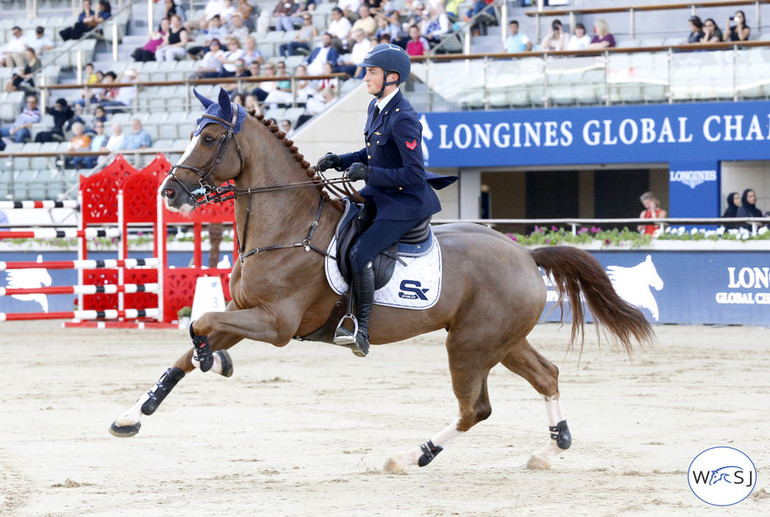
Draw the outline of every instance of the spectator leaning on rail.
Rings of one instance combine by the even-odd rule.
[[[36,95],[27,95],[26,100],[25,107],[19,115],[15,118],[14,123],[10,126],[6,126],[0,127],[0,136],[12,138],[14,142],[21,143],[29,139],[31,136],[30,128],[41,120],[41,115],[38,109],[38,101]]]
[[[664,218],[667,216],[667,212],[660,208],[660,204],[652,192],[646,192],[640,196],[640,200],[645,208],[640,214],[639,218],[647,219],[658,218]],[[639,225],[637,228],[640,233],[653,236],[660,226],[656,225]]]
[[[507,53],[518,53],[532,50],[532,43],[528,36],[519,32],[519,24],[515,19],[509,22],[510,35],[507,38],[505,44],[505,49]]]
[[[699,16],[692,16],[688,19],[690,26],[690,32],[688,36],[687,43],[692,44],[700,43],[700,42],[704,36],[703,27],[703,23]]]
[[[617,46],[613,35],[610,32],[608,23],[604,19],[595,20],[594,27],[594,32],[595,34],[588,47],[590,49],[603,49]]]
[[[723,34],[721,30],[718,26],[716,22],[712,18],[708,18],[704,21],[703,28],[704,35],[700,41],[702,43],[718,43],[722,42],[723,38]]]
[[[566,49],[570,51],[587,49],[592,39],[587,35],[585,26],[581,23],[577,23],[569,40]]]
[[[757,217],[763,217],[762,211],[756,206],[757,198],[755,191],[752,189],[745,189],[742,195],[740,205],[737,210],[736,216],[740,218]],[[741,226],[742,228],[751,229],[751,224],[747,223]],[[764,226],[762,223],[760,226]]]
[[[135,86],[126,86],[120,87],[115,95],[113,99],[104,100],[99,103],[100,106],[106,109],[108,108],[113,111],[124,111],[132,106],[137,93],[137,87]],[[134,69],[130,68],[122,72],[116,79],[116,83],[133,83],[137,82],[137,74]]]
[[[725,42],[736,41],[745,41],[749,39],[751,31],[750,27],[746,23],[745,13],[741,10],[737,10],[735,15],[729,18],[726,25],[728,28],[724,33],[723,38]],[[734,21],[734,25],[730,24]]]
[[[567,45],[567,35],[564,31],[560,20],[557,19],[552,22],[551,28],[542,43],[543,51],[564,51]]]

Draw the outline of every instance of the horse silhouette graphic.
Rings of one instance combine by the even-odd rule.
[[[712,475],[708,485],[713,485],[721,481],[731,484],[734,482],[730,478],[731,474],[735,474],[737,470],[738,471],[742,471],[742,468],[737,466],[725,466],[720,468],[712,470]],[[732,472],[720,472],[726,469],[736,469]],[[739,481],[743,481],[742,479]]]
[[[15,269],[6,271],[6,283],[8,288],[37,288],[51,285],[52,279],[48,272],[45,268],[34,268],[30,269]],[[34,294],[12,295],[12,298],[23,301],[33,301],[41,305],[42,312],[48,312],[49,306],[47,296],[43,294]],[[38,255],[37,262],[42,262],[42,256]]]
[[[664,288],[664,283],[658,274],[650,255],[647,255],[645,261],[633,267],[607,266],[607,273],[618,295],[625,300],[640,309],[644,308],[649,310],[654,320],[659,321],[659,308],[650,288],[651,287],[658,291]]]
[[[424,161],[427,162],[429,158],[429,152],[425,141],[432,139],[433,135],[426,118],[425,114],[422,114],[419,120],[422,126],[422,137],[421,144],[423,156]]]

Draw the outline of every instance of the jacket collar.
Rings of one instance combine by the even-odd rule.
[[[387,103],[375,120],[371,120],[371,116],[373,113],[374,108],[377,104],[376,102],[372,103],[367,122],[367,128],[365,132],[367,136],[380,128],[384,123],[387,117],[391,114],[393,109],[400,103],[403,96],[400,90],[396,90],[395,94]]]

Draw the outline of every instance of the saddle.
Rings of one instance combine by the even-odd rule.
[[[358,237],[362,233],[370,226],[374,219],[375,213],[374,209],[368,205],[353,203],[346,199],[347,206],[345,211],[336,231],[337,244],[335,253],[341,274],[349,285],[352,276],[352,272],[349,262],[348,251]],[[405,263],[399,259],[398,254],[419,255],[421,250],[427,247],[422,244],[431,238],[430,217],[422,220],[398,241],[377,256],[373,263],[375,275],[375,289],[379,289],[386,285],[391,278],[397,261]]]

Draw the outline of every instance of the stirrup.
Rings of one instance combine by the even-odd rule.
[[[348,345],[355,345],[355,337],[358,332],[358,322],[355,315],[348,313],[341,318],[335,330],[335,334],[333,340],[334,344],[347,346]],[[342,326],[346,320],[351,320],[353,323],[353,331],[351,331]]]

